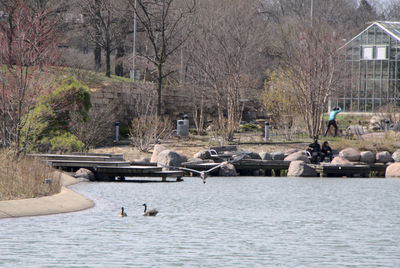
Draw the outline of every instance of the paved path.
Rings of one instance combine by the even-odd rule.
[[[0,218],[20,217],[27,216],[36,216],[45,215],[78,211],[90,208],[94,206],[94,202],[77,193],[65,187],[78,183],[80,181],[64,173],[56,171],[52,176],[61,176],[62,189],[60,193],[50,196],[36,198],[16,200],[0,201]]]

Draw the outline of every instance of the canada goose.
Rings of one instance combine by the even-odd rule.
[[[147,211],[147,205],[145,204],[143,204],[144,208],[144,211],[143,216],[156,216],[158,212],[156,209],[154,209]]]
[[[121,217],[126,217],[127,215],[124,211],[124,207],[121,207],[121,212],[117,215]]]

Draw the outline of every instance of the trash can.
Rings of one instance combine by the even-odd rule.
[[[182,137],[187,137],[189,134],[189,121],[187,120],[177,120],[177,136]]]

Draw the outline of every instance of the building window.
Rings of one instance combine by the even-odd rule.
[[[373,47],[371,46],[365,46],[367,47],[363,47],[363,53],[362,58],[366,60],[372,60],[373,58]]]
[[[387,47],[385,46],[377,46],[376,49],[377,49],[376,52],[376,59],[378,60],[382,60],[387,59]]]

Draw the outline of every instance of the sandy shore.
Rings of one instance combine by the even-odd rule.
[[[67,174],[56,171],[53,176],[61,176],[62,189],[60,193],[50,196],[36,198],[16,200],[0,201],[0,218],[22,217],[27,216],[37,216],[62,213],[73,212],[90,208],[94,206],[94,202],[77,193],[67,188],[69,186],[80,182],[78,180],[72,177]]]

